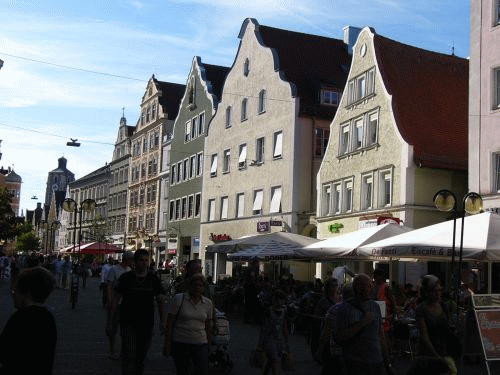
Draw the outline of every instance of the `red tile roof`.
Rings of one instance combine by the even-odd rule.
[[[418,48],[400,43],[375,34],[374,39],[375,52],[379,68],[387,90],[392,96],[392,107],[397,126],[404,140],[414,147],[414,160],[417,166],[464,171],[468,170],[468,60],[451,55],[447,55]]]
[[[330,118],[335,114],[336,107],[319,106],[319,95],[321,87],[336,88],[342,92],[345,86],[352,57],[348,53],[347,46],[342,40],[274,28],[258,24],[256,20],[251,20],[256,26],[257,36],[265,46],[273,49],[276,63],[275,69],[280,71],[282,78],[295,86],[293,95],[300,97],[300,112]],[[245,28],[245,23],[241,29]]]

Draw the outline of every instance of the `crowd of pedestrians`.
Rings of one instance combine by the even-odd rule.
[[[410,284],[395,289],[390,287],[382,270],[375,269],[373,275],[355,274],[344,266],[336,268],[326,280],[307,283],[296,281],[290,273],[276,282],[250,268],[239,280],[221,280],[216,286],[207,284],[199,261],[190,261],[172,287],[175,291],[167,293],[146,250],[139,250],[134,253],[124,252],[120,261],[110,258],[97,267],[90,259],[75,266],[69,257],[0,257],[0,264],[5,266],[0,272],[4,278],[12,277],[12,289],[16,310],[0,336],[0,374],[10,373],[9,366],[19,359],[19,350],[26,338],[37,347],[38,362],[35,373],[51,373],[57,334],[54,319],[43,304],[54,288],[69,288],[71,274],[77,272],[82,280],[84,276],[100,276],[101,304],[106,310],[105,334],[109,343],[109,357],[121,364],[123,374],[143,374],[145,359],[153,337],[154,305],[156,301],[160,324],[159,331],[164,337],[163,355],[173,357],[177,374],[208,375],[210,344],[216,325],[216,307],[228,311],[240,302],[244,305],[242,317],[245,323],[260,325],[260,334],[255,347],[264,354],[261,373],[277,375],[283,371],[284,360],[293,352],[289,337],[297,332],[305,334],[310,345],[311,357],[323,366],[320,374],[359,375],[395,375],[392,361],[398,350],[394,337],[395,326],[401,317],[411,320],[416,328],[416,356],[408,374],[457,374],[456,359],[462,353],[451,326],[458,307],[450,298],[442,298],[443,284],[435,275],[425,275],[417,287]],[[33,361],[22,365],[34,366]]]

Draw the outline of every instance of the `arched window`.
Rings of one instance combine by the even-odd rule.
[[[247,113],[248,107],[247,109],[248,104],[248,100],[249,99],[245,98],[242,100],[241,113],[241,121],[243,121],[247,119]]]
[[[249,75],[250,66],[249,65],[249,60],[247,57],[244,63],[244,75],[247,76]]]
[[[259,98],[258,113],[260,113],[265,112],[266,108],[266,102],[265,104],[266,98],[266,90],[261,90],[259,94]]]

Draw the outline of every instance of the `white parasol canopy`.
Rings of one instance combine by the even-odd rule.
[[[359,247],[383,239],[411,231],[412,229],[407,227],[392,223],[389,223],[366,228],[336,236],[306,246],[298,253],[305,257],[317,260],[328,260],[334,258],[357,258],[356,249]]]
[[[425,227],[382,240],[368,244],[357,249],[357,255],[363,257],[383,257],[402,258],[406,257],[417,258],[451,260],[453,235],[453,220]],[[496,261],[500,260],[500,215],[488,212],[465,217],[463,244],[463,260],[485,260]],[[460,218],[456,221],[455,254],[457,258],[459,255],[461,230],[462,222]]]

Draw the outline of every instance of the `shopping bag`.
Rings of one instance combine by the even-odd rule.
[[[251,368],[263,368],[265,364],[267,358],[265,352],[261,349],[256,349],[251,352],[249,363]]]
[[[281,362],[281,366],[283,371],[293,371],[294,369],[294,357],[292,352],[284,352],[282,353]]]

